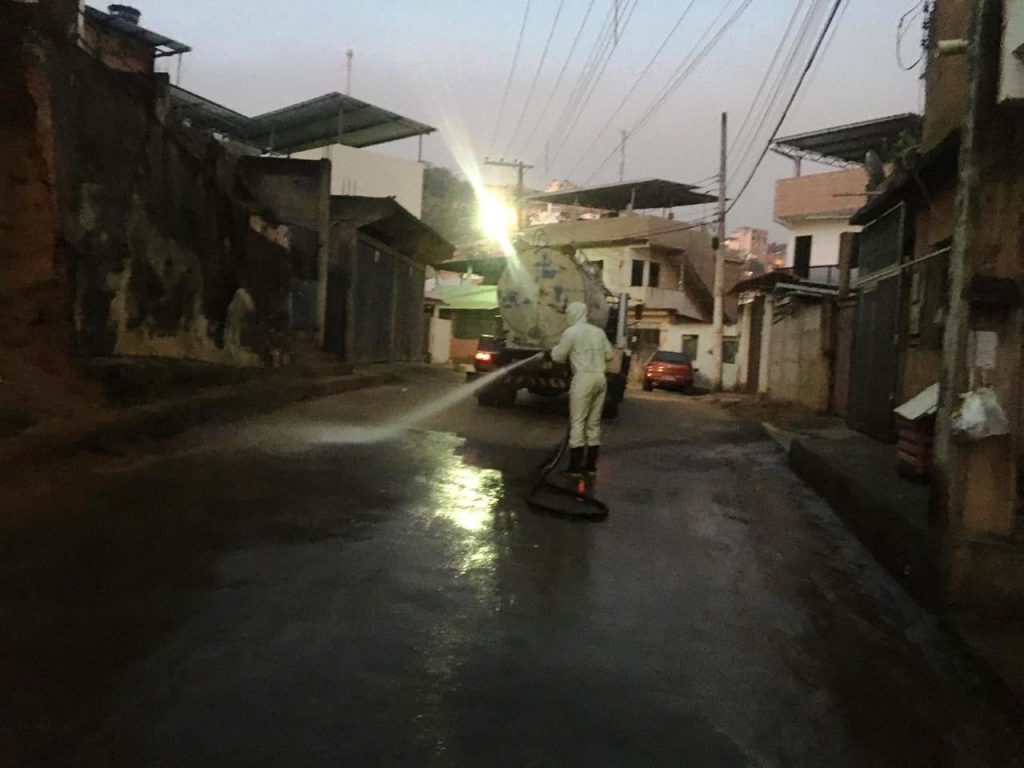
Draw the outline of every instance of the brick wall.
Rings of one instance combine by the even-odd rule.
[[[867,199],[864,193],[867,183],[867,172],[859,167],[845,170],[781,179],[776,182],[774,216],[777,221],[783,222],[792,219],[821,216],[851,215],[865,204]]]
[[[922,139],[922,150],[926,151],[938,145],[954,130],[960,127],[966,110],[967,96],[968,57],[964,55],[938,57],[931,53],[929,59],[926,77],[926,108]],[[933,14],[932,41],[967,38],[974,3],[970,0],[937,0]]]

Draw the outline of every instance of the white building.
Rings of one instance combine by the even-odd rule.
[[[775,221],[787,229],[786,267],[792,269],[795,274],[813,281],[835,285],[838,281],[838,270],[840,251],[845,239],[854,238],[861,228],[848,223],[850,218],[866,201],[867,173],[861,166],[844,170],[797,176],[776,181],[774,212]]]
[[[634,352],[634,374],[638,375],[652,354],[659,349],[688,353],[698,370],[696,378],[698,386],[706,386],[713,366],[712,318],[713,300],[711,289],[715,262],[710,233],[702,228],[690,227],[683,222],[656,216],[628,214],[614,217],[562,222],[542,227],[544,240],[551,245],[571,244],[602,278],[609,292],[630,294],[630,341]],[[733,321],[725,326],[723,352],[723,387],[730,390],[736,386],[739,339]],[[739,278],[742,262],[729,260],[727,264],[727,289]],[[735,319],[735,307],[727,307],[727,319]]]
[[[404,208],[418,218],[422,215],[422,198],[424,167],[422,163],[388,156],[368,150],[334,143],[327,146],[293,153],[292,157],[302,159],[328,159],[331,163],[331,194],[370,197],[393,197]]]

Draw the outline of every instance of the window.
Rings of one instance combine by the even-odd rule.
[[[645,261],[633,259],[632,264],[631,278],[630,287],[639,287],[643,286],[644,262]]]
[[[735,364],[738,352],[739,342],[737,338],[727,338],[723,340],[722,353],[722,360],[723,364]]]
[[[682,339],[681,352],[692,360],[696,360],[698,353],[698,343],[699,337],[696,335],[683,335]]]
[[[812,236],[797,236],[794,242],[794,271],[797,276],[808,278],[811,258],[812,242]]]
[[[649,268],[649,274],[648,285],[651,287],[659,287],[660,268],[660,264],[655,262],[651,262]]]

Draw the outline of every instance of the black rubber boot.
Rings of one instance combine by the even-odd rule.
[[[571,447],[569,450],[569,464],[567,470],[566,469],[567,474],[579,474],[582,470],[585,448],[581,447]]]
[[[586,457],[582,465],[583,471],[593,474],[596,474],[596,469],[600,446],[591,446],[586,449]]]

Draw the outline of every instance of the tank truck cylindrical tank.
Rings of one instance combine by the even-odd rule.
[[[485,336],[480,339],[470,380],[554,347],[567,327],[566,308],[570,302],[580,301],[587,305],[589,322],[604,329],[617,352],[605,371],[609,384],[605,407],[605,417],[615,417],[624,394],[629,370],[630,358],[625,338],[627,310],[627,295],[611,295],[589,265],[577,259],[573,247],[524,247],[517,250],[517,258],[509,259],[498,285],[498,297],[503,333],[499,336]],[[506,375],[477,395],[479,402],[486,406],[506,406],[514,403],[518,391],[524,388],[536,394],[555,395],[568,391],[571,375],[570,367],[549,361],[536,361]]]

